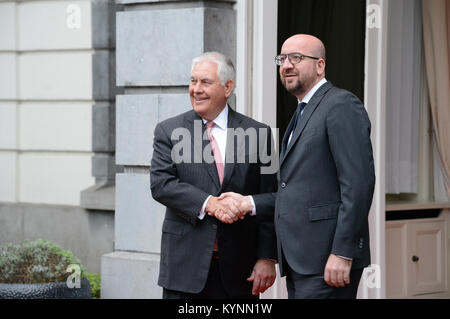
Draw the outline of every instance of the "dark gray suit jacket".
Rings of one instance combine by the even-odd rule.
[[[307,105],[292,137],[291,142],[287,145],[288,136],[292,121],[283,140],[278,178],[279,186],[277,193],[255,195],[254,200],[258,214],[269,214],[275,209],[275,225],[277,234],[278,256],[281,271],[284,276],[283,262],[285,258],[291,268],[299,274],[323,274],[330,253],[342,256],[353,258],[352,269],[361,268],[370,264],[368,215],[372,200],[375,181],[373,157],[370,136],[370,122],[366,111],[359,99],[350,92],[335,87],[328,81],[318,89]]]
[[[241,128],[245,130],[252,128],[269,130],[265,140],[260,145],[259,137],[257,145],[247,143],[231,143],[233,136],[228,135],[227,140],[226,158],[230,155],[231,145],[234,144],[234,164],[226,159],[224,181],[220,184],[215,163],[175,163],[171,157],[171,151],[179,141],[170,138],[175,128],[187,128],[192,136],[191,151],[198,156],[209,143],[208,139],[194,139],[194,122],[202,123],[200,117],[192,110],[162,122],[156,126],[154,134],[154,151],[150,169],[151,190],[153,198],[167,207],[162,231],[160,271],[158,284],[168,289],[191,293],[199,293],[206,283],[212,255],[214,242],[217,234],[219,247],[219,263],[224,287],[231,296],[251,295],[252,284],[245,279],[250,276],[257,259],[262,258],[276,259],[276,240],[273,221],[273,210],[271,218],[261,219],[257,216],[248,216],[232,224],[221,223],[216,218],[206,215],[203,220],[197,219],[203,204],[209,195],[217,196],[224,192],[234,192],[249,195],[276,191],[276,173],[268,175],[260,175],[260,168],[265,165],[260,161],[258,152],[261,145],[270,149],[271,135],[269,127],[250,118],[236,112],[229,108],[228,128]],[[251,154],[257,153],[257,162],[250,163]],[[244,155],[244,163],[237,162],[237,155]],[[201,133],[205,132],[205,125],[201,124]]]

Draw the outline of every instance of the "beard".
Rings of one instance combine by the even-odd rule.
[[[288,84],[287,81],[286,77],[282,77],[281,80],[281,81],[283,85],[287,91],[294,95],[296,95],[303,92],[305,89],[304,83],[298,78],[297,79],[295,82]]]

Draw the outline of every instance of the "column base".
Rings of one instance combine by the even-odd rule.
[[[101,283],[101,299],[162,299],[162,288],[157,285],[159,270],[159,263],[160,257],[156,254],[117,251],[102,256]]]

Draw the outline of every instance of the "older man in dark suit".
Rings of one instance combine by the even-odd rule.
[[[275,278],[276,240],[272,216],[268,218],[251,212],[246,215],[241,213],[238,201],[231,198],[217,199],[222,192],[235,192],[248,195],[276,191],[276,170],[262,175],[261,170],[271,163],[263,162],[261,155],[271,153],[271,135],[269,127],[234,111],[226,104],[234,88],[234,68],[231,61],[220,53],[210,51],[193,60],[189,91],[193,110],[159,123],[155,128],[154,149],[150,170],[151,188],[153,198],[167,207],[162,232],[159,284],[163,287],[163,298],[255,298],[273,284]],[[247,132],[251,130],[258,134],[236,139],[236,132]],[[259,134],[262,130],[267,134]]]
[[[370,123],[367,113],[360,100],[352,93],[335,87],[325,79],[325,48],[322,42],[314,36],[299,34],[286,40],[276,61],[279,66],[280,79],[286,89],[298,99],[299,104],[283,138],[279,174],[279,187],[277,193],[254,195],[257,215],[271,214],[274,209],[278,248],[278,259],[282,275],[287,275],[288,298],[355,298],[363,269],[370,264],[368,213],[372,202],[375,180],[373,157],[370,136]],[[220,197],[233,198],[248,210],[254,208],[248,198],[242,198],[237,194],[227,193]]]

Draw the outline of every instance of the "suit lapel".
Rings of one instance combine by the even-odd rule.
[[[294,117],[296,114],[296,112],[294,112],[294,115],[293,115],[289,124],[283,137],[282,144],[281,155],[281,159],[283,158],[286,151],[290,133],[292,129],[292,127],[294,123]]]
[[[286,133],[283,138],[283,142],[282,157],[280,161],[280,167],[292,148],[299,138],[310,118],[316,109],[327,92],[332,88],[332,84],[329,82],[327,82],[321,86],[313,96],[306,106],[300,119],[296,126],[295,130],[292,134],[292,137],[290,142],[287,146],[287,142],[289,138],[288,133],[290,136],[290,129],[286,131]],[[288,127],[291,127],[293,123],[292,119]]]
[[[229,107],[228,119],[227,130],[227,141],[226,146],[225,157],[224,178],[222,184],[221,189],[224,189],[230,181],[235,167],[235,163],[237,159],[238,150],[240,150],[241,145],[235,145],[234,140],[234,129],[238,128],[242,119],[238,115],[236,112]],[[242,144],[244,142],[240,139],[236,139]]]
[[[203,124],[203,120],[193,110],[194,116],[190,118],[188,127],[190,128],[190,132],[192,137],[193,144],[192,146],[194,151],[193,155],[194,163],[198,163],[194,158],[201,158],[202,165],[207,171],[210,176],[212,181],[218,190],[220,187],[220,183],[215,162],[209,163],[205,162],[203,152],[210,143],[208,136],[206,132],[206,125]]]

